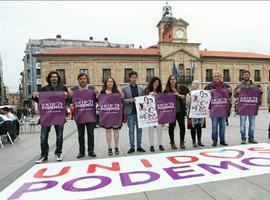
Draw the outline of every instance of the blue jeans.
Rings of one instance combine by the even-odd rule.
[[[249,118],[249,129],[248,133],[249,141],[250,141],[254,140],[254,136],[255,124],[255,116],[253,116],[241,115],[240,118],[240,126],[241,138],[242,140],[246,140],[246,119]]]
[[[41,134],[40,138],[41,144],[41,155],[44,156],[48,156],[49,149],[48,140],[49,134],[51,127],[52,126],[47,126],[49,127],[41,127]],[[54,125],[55,130],[56,134],[56,147],[55,154],[57,154],[62,153],[63,137],[63,132],[64,126],[60,125]]]
[[[128,119],[127,123],[129,128],[129,134],[130,146],[131,148],[135,148],[134,142],[135,142],[134,136],[135,126],[136,124],[137,136],[137,148],[140,148],[141,147],[142,133],[142,128],[139,128],[138,126],[137,115],[135,114],[130,114],[129,116],[128,114]]]
[[[212,138],[213,142],[217,142],[218,140],[218,129],[219,127],[219,132],[220,142],[225,142],[225,125],[226,117],[213,117],[211,118],[212,122]]]

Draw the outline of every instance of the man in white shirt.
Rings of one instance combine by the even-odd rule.
[[[10,135],[12,140],[14,141],[14,140],[17,136],[17,132],[16,123],[15,123],[16,118],[10,111],[9,113],[9,109],[8,107],[4,107],[0,109],[0,117],[1,117],[3,121],[1,122],[4,123],[5,121],[9,121],[11,122],[9,127],[8,130],[8,131]]]

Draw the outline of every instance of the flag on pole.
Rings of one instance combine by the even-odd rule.
[[[172,74],[177,77],[179,75],[176,65],[175,60],[172,60]]]
[[[182,72],[182,76],[186,76],[186,75],[185,71],[186,73],[185,65],[184,57],[183,55],[183,59],[182,70],[181,68]]]
[[[194,78],[195,72],[195,62],[192,61],[191,66],[192,64],[191,69],[191,73]]]

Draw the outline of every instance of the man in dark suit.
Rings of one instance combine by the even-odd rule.
[[[134,146],[135,141],[134,136],[135,126],[136,124],[137,136],[137,151],[140,152],[145,152],[145,150],[141,147],[142,133],[142,128],[139,128],[138,125],[137,114],[135,104],[135,97],[142,96],[144,95],[144,89],[141,87],[137,85],[138,73],[132,70],[129,74],[129,85],[128,85],[122,89],[122,91],[124,95],[124,100],[123,98],[124,104],[124,112],[126,116],[127,114],[127,121],[129,129],[129,133],[130,147],[129,151],[127,153],[129,154],[135,152],[135,144]]]

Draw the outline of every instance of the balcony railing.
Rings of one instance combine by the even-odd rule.
[[[183,84],[191,84],[193,80],[193,76],[178,76],[177,79],[178,79],[178,83]]]

